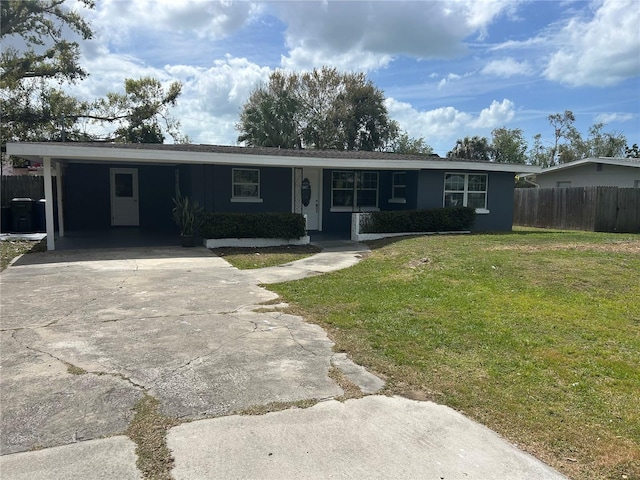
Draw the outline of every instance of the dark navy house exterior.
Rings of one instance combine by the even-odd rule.
[[[474,229],[478,231],[511,231],[513,214],[514,175],[521,172],[538,171],[536,167],[379,152],[295,150],[202,145],[155,145],[86,143],[14,143],[7,146],[8,153],[42,163],[44,167],[48,242],[49,249],[54,249],[54,212],[58,215],[59,236],[64,236],[65,232],[96,231],[122,227],[136,227],[149,232],[177,232],[171,216],[172,200],[178,190],[196,200],[209,212],[294,212],[306,215],[308,232],[325,232],[349,237],[352,213],[377,211],[434,208],[452,206],[469,206],[476,209],[477,215]],[[55,196],[52,187],[51,176],[57,176]]]

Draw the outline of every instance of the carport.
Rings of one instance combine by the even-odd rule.
[[[7,154],[43,164],[46,206],[45,216],[46,222],[47,250],[56,250],[58,240],[61,247],[70,249],[69,245],[88,244],[110,246],[109,238],[124,246],[140,246],[141,239],[145,238],[145,245],[172,244],[167,238],[178,233],[171,219],[172,200],[178,188],[186,195],[199,196],[191,187],[200,180],[197,166],[214,165],[291,167],[291,158],[253,153],[248,155],[241,147],[227,147],[192,145],[121,144],[104,143],[8,143]],[[106,201],[97,206],[86,200],[99,189],[111,191],[104,194],[110,197],[111,205]],[[150,226],[161,222],[163,230],[154,237],[145,232],[145,220]],[[52,177],[58,177],[56,196],[53,191]],[[302,159],[303,163],[318,163],[321,159]],[[70,217],[76,219],[76,225],[68,225]],[[86,231],[77,233],[79,222]],[[57,232],[54,217],[56,210],[58,227]],[[294,209],[292,197],[290,211]],[[112,227],[121,228],[116,233]],[[73,238],[66,238],[70,231]],[[96,220],[99,215],[103,223]]]

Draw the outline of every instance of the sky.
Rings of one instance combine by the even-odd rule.
[[[457,139],[476,135],[490,137],[493,128],[520,128],[531,145],[533,136],[540,132],[546,145],[554,138],[547,116],[570,109],[576,116],[575,126],[586,136],[589,127],[598,121],[606,124],[604,130],[625,134],[629,144],[640,142],[640,0],[550,1],[501,0],[472,1],[285,1],[267,2],[196,0],[96,0],[95,9],[80,8],[75,0],[66,1],[89,21],[94,31],[93,39],[81,42],[81,65],[91,74],[86,80],[64,88],[86,101],[104,96],[107,91],[122,91],[124,79],[151,75],[166,83],[181,81],[184,90],[172,112],[193,143],[236,145],[238,133],[235,126],[248,95],[275,70],[302,71],[328,66],[341,70],[363,72],[385,95],[388,114],[412,137],[421,138],[442,156],[452,149]]]

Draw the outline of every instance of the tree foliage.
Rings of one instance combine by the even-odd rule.
[[[391,141],[389,148],[391,152],[402,154],[421,155],[433,155],[433,148],[425,142],[423,137],[418,138],[410,137],[406,131],[402,131],[396,138]]]
[[[568,110],[563,113],[549,115],[548,120],[553,128],[554,140],[551,146],[545,147],[542,143],[540,134],[534,135],[534,144],[529,153],[529,162],[543,167],[547,167],[591,157],[621,157],[625,155],[627,143],[625,136],[617,132],[604,132],[604,123],[595,123],[588,129],[588,135],[585,139],[574,125],[575,115]]]
[[[323,67],[303,74],[277,71],[272,74],[267,85],[261,85],[254,90],[243,107],[237,127],[239,133],[238,140],[249,146],[269,146],[285,148],[305,148],[351,150],[381,150],[397,135],[397,123],[389,119],[382,91],[377,88],[361,73],[340,73],[334,68]]]
[[[180,123],[171,116],[168,111],[170,106],[175,106],[177,99],[181,93],[182,85],[179,81],[171,83],[166,90],[158,79],[150,77],[144,77],[139,79],[124,79],[125,94],[109,92],[105,98],[98,100],[90,106],[89,112],[79,117],[103,124],[108,123],[116,126],[114,132],[105,138],[111,141],[133,143],[163,143],[165,138],[163,133],[164,129],[171,135],[177,144],[187,140],[179,131]]]
[[[81,141],[104,140],[128,142],[160,143],[164,141],[164,132],[169,133],[177,143],[187,141],[179,132],[179,123],[169,115],[168,108],[174,106],[183,86],[175,81],[166,88],[155,78],[125,79],[124,93],[108,93],[106,97],[92,102],[79,100],[67,94],[58,87],[61,83],[78,81],[89,75],[79,65],[79,43],[67,39],[73,34],[84,40],[91,38],[92,32],[89,24],[75,11],[70,10],[64,0],[2,0],[0,4],[3,50],[0,56],[0,92],[3,108],[0,129],[2,148],[9,141]],[[78,5],[93,8],[93,0],[78,0]],[[95,124],[101,124],[103,132],[113,128],[111,133],[96,134]]]
[[[77,12],[68,10],[64,5],[65,0],[3,0],[0,4],[0,37],[5,45],[0,56],[0,63],[2,70],[1,88],[13,87],[23,79],[34,78],[56,79],[66,81],[71,81],[85,77],[86,73],[79,65],[79,44],[65,38],[65,30],[70,30],[85,40],[93,36],[89,25]],[[14,41],[20,39],[24,46],[21,50],[5,43],[12,37]],[[87,7],[93,8],[93,0],[80,0]]]
[[[630,147],[626,146],[625,151],[625,157],[628,158],[640,158],[640,150],[638,146],[639,145],[635,143]]]
[[[492,140],[490,152],[491,160],[500,163],[504,163],[525,164],[527,160],[527,151],[528,145],[521,129],[507,129],[506,126],[492,130]]]
[[[87,74],[79,65],[79,43],[67,39],[71,33],[77,35],[82,39],[91,39],[92,33],[89,25],[77,12],[68,10],[63,0],[3,0],[0,4],[0,36],[3,46],[0,56],[0,97],[3,107],[2,117],[0,121],[0,141],[3,152],[6,141],[19,140],[55,140],[64,128],[64,117],[72,117],[84,107],[82,103],[51,86],[50,81],[71,82],[84,78]],[[94,3],[89,0],[80,0],[79,4],[92,8]],[[71,127],[69,131],[80,136],[80,131]]]
[[[462,139],[458,139],[453,149],[447,153],[447,157],[481,161],[490,161],[492,157],[492,148],[487,138],[485,137],[474,136],[472,137],[466,137]]]

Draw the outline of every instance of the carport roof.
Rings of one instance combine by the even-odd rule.
[[[436,156],[409,155],[386,152],[323,150],[299,150],[272,148],[190,144],[136,144],[114,143],[51,143],[47,142],[35,143],[7,143],[7,155],[24,158],[41,163],[45,157],[56,161],[69,162],[157,163],[180,164],[229,164],[245,166],[304,167],[411,170],[432,169],[519,172],[540,172],[539,167],[476,161],[456,158],[443,158]]]

